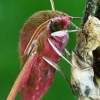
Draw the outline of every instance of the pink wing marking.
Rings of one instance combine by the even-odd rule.
[[[14,100],[15,97],[17,93],[21,88],[22,87],[25,85],[29,77],[30,71],[31,71],[32,65],[30,65],[32,61],[33,63],[33,59],[36,60],[37,59],[35,55],[37,53],[35,51],[33,55],[32,53],[30,56],[23,67],[16,80],[8,96],[6,100]],[[34,57],[35,56],[35,59]]]
[[[47,25],[50,21],[51,20],[48,20],[46,21],[37,28],[37,29],[31,38],[24,52],[24,55],[26,55],[28,51],[28,50],[30,47],[30,46],[32,43],[41,32]]]

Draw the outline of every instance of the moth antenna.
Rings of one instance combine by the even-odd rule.
[[[97,0],[88,0],[86,6],[85,13],[83,19],[83,24],[82,22],[83,26],[86,22],[88,18],[93,12],[95,8],[95,2],[96,4]]]
[[[53,62],[47,58],[43,56],[42,57],[43,59],[54,68],[58,71],[60,72],[60,73],[65,79],[70,87],[73,94],[76,98],[78,98],[74,92],[69,80],[68,79],[64,73],[58,65],[54,62]]]
[[[51,4],[52,10],[55,11],[54,2],[53,0],[50,0]]]

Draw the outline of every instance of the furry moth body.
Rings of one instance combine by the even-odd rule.
[[[67,43],[69,39],[69,37],[67,31],[63,31],[67,29],[69,24],[70,24],[70,17],[67,15],[61,12],[57,11],[42,11],[35,13],[24,25],[21,32],[19,48],[20,55],[21,61],[21,71],[18,76],[8,97],[7,100],[14,100],[16,95],[17,95],[17,93],[21,88],[22,94],[22,100],[40,100],[47,91],[51,85],[54,79],[55,73],[56,70],[41,58],[44,56],[48,58],[52,61],[56,63],[58,63],[60,58],[58,54],[54,51],[48,42],[48,40],[46,39],[50,38],[54,45],[63,53],[65,49]],[[57,32],[59,32],[58,33],[54,33]],[[57,31],[62,31],[60,32]],[[31,43],[30,41],[31,39]]]

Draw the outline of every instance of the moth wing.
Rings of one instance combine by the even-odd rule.
[[[34,47],[30,50],[31,47],[33,42],[34,42],[36,38],[39,34],[47,25],[50,21],[51,20],[47,20],[47,21],[40,25],[36,31],[33,35],[28,44],[24,52],[24,55],[28,55],[27,54],[29,55],[29,57],[24,65],[21,70],[12,88],[7,98],[7,100],[14,100],[14,99],[16,96],[18,91],[23,87],[24,87],[24,86],[28,80],[29,76],[32,66],[31,63],[34,62],[32,61],[36,59],[36,57],[34,57],[35,53],[36,52],[34,51],[34,54],[33,52],[32,54],[33,50],[36,50],[35,49],[35,47]],[[29,51],[30,53],[28,54]],[[30,51],[32,50],[32,52]]]
[[[50,21],[51,20],[48,20],[46,21],[40,25],[32,36],[24,52],[24,56],[25,55],[27,54],[30,47],[31,47],[32,43],[37,37],[41,32],[42,31],[44,30]]]
[[[15,97],[17,93],[21,88],[22,86],[23,88],[26,83],[29,77],[30,72],[32,67],[31,62],[33,62],[33,58],[35,61],[36,57],[35,59],[36,55],[34,58],[35,53],[35,52],[31,54],[26,62],[22,68],[13,86],[7,98],[7,100],[14,100]]]

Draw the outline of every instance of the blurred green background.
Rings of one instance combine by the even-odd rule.
[[[25,21],[35,12],[42,10],[46,10],[51,9],[50,2],[49,0],[0,0],[0,100],[6,100],[6,98],[17,76],[20,70],[20,61],[19,57],[18,46],[20,34],[21,29]],[[55,80],[53,84],[47,93],[42,99],[43,100],[75,100],[75,99],[67,83],[63,77],[57,71],[55,78]],[[83,16],[86,0],[54,0],[56,10],[58,10],[66,13],[72,16],[81,17]],[[70,67],[62,58],[59,64],[62,68],[64,72],[70,80]],[[72,33],[70,33],[70,40],[67,46],[67,48],[69,51],[74,49],[76,41],[76,34]],[[75,24],[79,26],[81,25],[81,21],[77,20],[72,20]],[[16,99],[16,100],[20,100],[20,96],[18,95]]]

